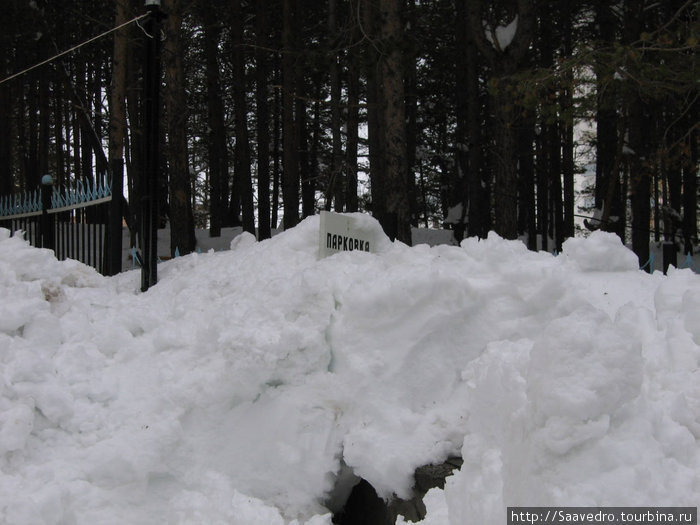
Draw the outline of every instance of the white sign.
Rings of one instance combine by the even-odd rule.
[[[342,214],[325,211],[321,211],[320,218],[319,253],[321,258],[343,251],[354,251],[375,252],[376,233],[367,228],[366,220],[360,220],[357,214]]]

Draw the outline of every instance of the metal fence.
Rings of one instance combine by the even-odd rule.
[[[75,259],[93,267],[101,273],[106,274],[107,243],[106,238],[109,213],[109,204],[112,199],[111,187],[104,180],[95,182],[79,182],[71,187],[55,188],[51,176],[44,176],[41,187],[35,191],[12,195],[0,196],[0,227],[9,229],[13,235],[20,231],[31,245],[54,250],[58,260]]]

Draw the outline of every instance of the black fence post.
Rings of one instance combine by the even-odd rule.
[[[663,272],[666,276],[669,266],[673,265],[674,267],[678,267],[677,260],[677,247],[675,243],[676,242],[668,241],[663,243],[662,251],[663,257]]]
[[[160,30],[161,21],[164,15],[160,8],[160,0],[146,0],[145,5],[149,14],[145,25],[147,36],[144,70],[145,171],[141,179],[141,205],[140,230],[143,254],[141,278],[141,290],[145,292],[150,286],[157,284],[157,233],[159,217],[158,208],[159,148],[160,137],[159,128],[160,87],[161,81],[160,52],[161,43]]]
[[[42,215],[40,221],[39,243],[40,247],[55,250],[55,215],[47,212],[52,208],[53,179],[49,174],[42,176],[41,185]]]

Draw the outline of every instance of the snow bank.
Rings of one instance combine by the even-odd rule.
[[[593,271],[634,271],[638,269],[639,265],[637,256],[631,251],[623,247],[620,237],[613,233],[598,230],[591,233],[588,238],[569,238],[564,242],[562,247],[564,256],[575,264],[584,272]]]
[[[380,255],[353,251],[318,260],[318,217],[309,218],[292,230],[260,243],[248,235],[235,238],[229,251],[194,254],[161,264],[158,285],[141,294],[137,271],[106,279],[78,263],[62,262],[0,231],[0,524],[197,524],[204,523],[329,524],[328,501],[348,468],[371,483],[382,497],[410,497],[414,468],[460,453],[466,462],[443,491],[430,491],[426,523],[503,524],[507,505],[693,505],[700,490],[700,392],[699,278],[687,270],[649,276],[631,266],[630,252],[604,234],[567,242],[561,257],[527,251],[523,244],[491,236],[486,240],[466,239],[460,247],[387,245]]]

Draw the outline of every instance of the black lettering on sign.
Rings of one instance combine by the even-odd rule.
[[[368,252],[370,251],[370,242],[346,236],[335,234],[327,233],[326,244],[326,248],[342,251],[351,251],[358,250]]]

